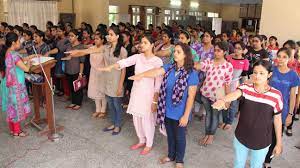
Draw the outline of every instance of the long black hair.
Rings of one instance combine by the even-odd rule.
[[[0,50],[0,72],[4,74],[5,74],[6,67],[5,63],[5,59],[6,53],[8,49],[9,48],[11,47],[13,42],[17,42],[18,40],[18,36],[17,34],[13,32],[9,32],[5,37],[6,40],[5,45],[2,46]]]
[[[191,72],[193,68],[194,64],[193,57],[192,55],[190,46],[187,44],[185,44],[181,42],[178,43],[174,46],[180,46],[182,49],[185,55],[184,62],[184,69],[188,71],[189,72]]]
[[[45,38],[45,33],[42,31],[41,30],[37,30],[34,34],[35,34],[41,38],[42,38],[42,40],[44,43],[46,39]]]
[[[119,36],[118,39],[118,41],[115,49],[113,53],[115,58],[116,56],[117,58],[119,57],[121,52],[121,48],[123,47],[123,39],[121,34],[120,33],[120,29],[116,26],[111,26],[109,29],[113,31],[115,34]]]

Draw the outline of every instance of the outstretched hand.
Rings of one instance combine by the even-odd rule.
[[[76,55],[81,51],[79,50],[72,50],[70,51],[64,52],[64,54],[68,54],[68,56],[72,57]]]
[[[225,101],[221,100],[217,100],[213,105],[212,103],[212,107],[215,109],[220,110],[226,109],[225,110],[227,109]]]
[[[128,78],[129,80],[138,81],[142,79],[143,77],[140,75],[136,75],[132,76]]]

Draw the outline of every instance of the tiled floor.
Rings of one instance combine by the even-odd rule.
[[[91,114],[94,108],[93,102],[85,97],[83,107],[80,111],[65,110],[66,103],[61,101],[60,98],[56,98],[55,108],[57,123],[65,126],[65,130],[61,133],[65,136],[56,143],[48,141],[46,137],[39,137],[35,128],[28,128],[27,130],[31,135],[25,138],[13,139],[8,133],[3,112],[0,116],[0,167],[15,168],[142,168],[172,168],[173,164],[161,165],[158,164],[158,158],[166,154],[167,147],[166,138],[156,131],[154,150],[147,156],[140,156],[138,151],[130,151],[128,147],[137,141],[132,121],[130,116],[124,113],[123,122],[123,126],[121,134],[117,136],[111,136],[111,134],[101,132],[102,128],[109,124],[109,120],[92,119]],[[226,132],[219,130],[217,133],[215,143],[207,147],[202,147],[197,144],[199,137],[203,136],[204,128],[203,123],[195,118],[188,128],[186,156],[185,157],[185,166],[188,168],[231,168],[234,156],[232,147],[233,131]],[[300,139],[300,122],[296,122],[294,130],[294,136],[290,138],[284,137],[284,151],[281,157],[275,158],[272,167],[275,168],[300,168],[300,151],[293,147]]]

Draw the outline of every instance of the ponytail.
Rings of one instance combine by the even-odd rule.
[[[6,68],[5,61],[5,57],[8,47],[6,45],[2,45],[0,49],[0,75],[3,75],[4,76]]]
[[[3,74],[5,74],[6,67],[5,63],[5,59],[6,53],[8,49],[9,48],[11,47],[13,42],[17,42],[18,40],[18,36],[17,34],[13,32],[10,32],[6,34],[5,38],[6,40],[5,45],[2,46],[0,52],[0,72]]]

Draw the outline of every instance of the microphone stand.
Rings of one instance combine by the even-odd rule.
[[[56,126],[56,120],[54,106],[54,90],[52,78],[51,77],[50,82],[46,74],[43,66],[40,59],[40,56],[38,56],[35,46],[33,44],[33,50],[36,57],[38,57],[38,63],[40,67],[42,70],[43,74],[45,78],[49,88],[50,88],[51,92],[52,105],[53,115],[54,129],[54,133],[48,136],[48,139],[52,141],[52,142],[56,142],[63,137],[63,134],[61,134],[57,133]]]

